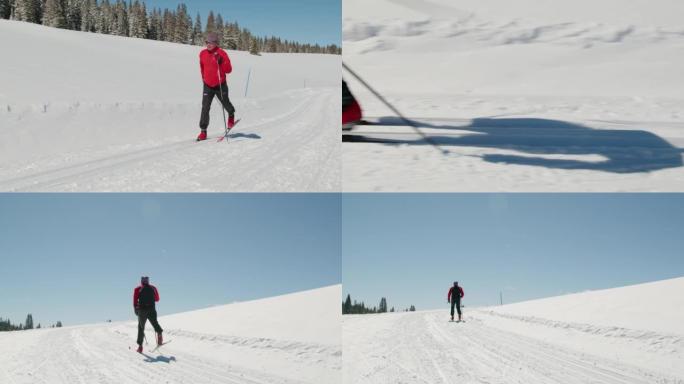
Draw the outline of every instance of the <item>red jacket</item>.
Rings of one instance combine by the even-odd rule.
[[[454,289],[453,285],[449,290],[447,298],[450,303],[451,301],[451,297]],[[464,298],[464,292],[462,288],[463,287],[458,286],[459,291],[461,299],[463,296]]]
[[[135,308],[137,308],[138,304],[138,300],[142,286],[142,284],[134,289],[133,302],[134,309]],[[154,290],[155,302],[159,302],[159,295],[158,291],[156,287],[152,285],[148,285]]]
[[[207,49],[202,50],[199,55],[201,72],[202,78],[205,84],[212,88],[218,86],[226,80],[226,74],[231,73],[232,71],[232,66],[229,58],[226,52],[220,48],[216,47],[214,50],[210,51]],[[222,62],[219,69],[218,61],[218,57],[222,58]]]

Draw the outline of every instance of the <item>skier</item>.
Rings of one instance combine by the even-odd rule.
[[[201,51],[199,56],[201,73],[203,81],[203,91],[202,108],[199,126],[201,131],[196,141],[206,140],[207,136],[206,130],[209,124],[209,113],[214,96],[217,96],[223,107],[228,112],[229,116],[227,123],[227,128],[230,129],[235,125],[235,109],[229,99],[226,79],[226,75],[232,72],[232,66],[229,58],[226,52],[219,47],[218,34],[211,32],[207,34],[206,43],[207,48]]]
[[[464,295],[463,289],[459,286],[457,281],[455,281],[450,289],[449,288],[447,299],[450,304],[451,302],[451,321],[455,320],[454,319],[454,307],[456,306],[457,311],[458,315],[458,321],[462,321],[461,320],[462,315],[460,305],[461,307],[461,299]]]
[[[343,130],[351,130],[353,126],[361,121],[362,116],[362,112],[360,106],[356,100],[351,93],[345,81],[343,79],[342,84],[342,124]]]
[[[154,303],[159,301],[159,294],[156,287],[149,284],[149,277],[144,275],[141,279],[141,285],[135,288],[133,298],[134,311],[138,319],[138,326],[137,343],[138,345],[137,352],[142,354],[142,344],[144,337],[144,331],[147,319],[149,319],[157,334],[157,345],[163,344],[162,329],[157,320],[157,314]]]

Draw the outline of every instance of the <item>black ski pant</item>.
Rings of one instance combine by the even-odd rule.
[[[162,333],[163,331],[157,320],[157,313],[155,308],[151,308],[143,309],[142,308],[138,310],[138,327],[137,344],[140,345],[142,344],[144,337],[144,331],[146,323],[148,319],[154,328],[156,333]]]
[[[220,86],[214,87],[210,87],[204,82],[202,104],[202,108],[199,126],[200,126],[201,130],[206,130],[209,124],[210,117],[209,116],[211,105],[215,96],[217,97],[230,116],[234,116],[235,109],[229,99],[227,83],[223,82]]]
[[[461,310],[460,305],[461,307],[461,301],[459,300],[452,300],[451,303],[451,316],[453,319],[454,315],[454,308],[456,307],[457,312],[460,318],[461,314]]]

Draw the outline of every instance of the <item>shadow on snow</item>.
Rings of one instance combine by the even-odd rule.
[[[452,129],[456,131],[453,135],[442,133],[430,136],[433,141],[443,147],[456,146],[466,146],[508,149],[533,155],[598,155],[604,157],[603,161],[589,161],[503,154],[487,154],[480,157],[484,160],[493,163],[514,164],[566,169],[591,170],[619,173],[647,172],[683,166],[682,150],[673,146],[665,140],[650,132],[643,130],[628,130],[596,129],[563,121],[533,118],[476,118],[468,125],[463,126],[451,125],[437,125],[422,121],[410,120],[419,128]],[[369,137],[352,133],[343,136],[343,140],[349,142],[367,142],[394,145],[404,144],[415,145],[430,145],[422,139],[404,139]],[[378,125],[406,126],[405,122],[398,118],[384,117],[379,120]],[[462,133],[469,130],[472,134]]]

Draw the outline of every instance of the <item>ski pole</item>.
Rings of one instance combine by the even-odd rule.
[[[221,108],[223,113],[224,131],[224,136],[226,136],[227,138],[228,133],[227,120],[226,122],[225,112],[224,101],[221,99],[223,98],[222,83],[220,80],[220,65],[218,55],[215,55],[217,64],[217,73],[220,84],[220,95],[219,99],[221,104]]]
[[[420,130],[416,123],[407,118],[395,107],[390,103],[378,92],[365,81],[346,64],[342,62],[343,68],[348,72],[393,112],[405,123],[414,129],[414,130],[419,136],[442,154],[445,155],[449,154],[449,151],[440,147],[440,145],[427,135]]]

